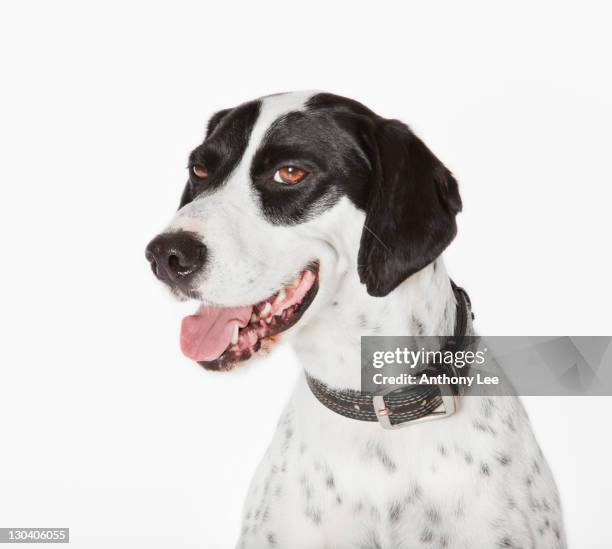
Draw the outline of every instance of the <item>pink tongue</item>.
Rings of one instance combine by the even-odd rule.
[[[252,307],[229,307],[225,308],[201,306],[197,314],[183,318],[181,329],[181,349],[186,356],[196,361],[209,361],[219,358],[230,344],[234,326],[244,327],[248,324],[252,311]]]

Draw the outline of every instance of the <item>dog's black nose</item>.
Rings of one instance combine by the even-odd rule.
[[[207,254],[205,245],[192,234],[187,232],[160,234],[149,243],[145,251],[145,255],[155,275],[162,281],[180,284],[187,282],[202,269],[205,263]]]

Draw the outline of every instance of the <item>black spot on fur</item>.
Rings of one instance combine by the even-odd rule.
[[[368,452],[371,456],[372,451],[377,460],[388,473],[393,473],[397,470],[397,466],[384,449],[380,444],[369,441],[367,445]]]
[[[320,525],[322,520],[321,515],[321,510],[318,508],[311,506],[307,506],[304,512],[307,517],[316,525]]]
[[[425,543],[430,543],[433,541],[434,535],[432,530],[428,528],[425,528],[421,533],[420,538],[420,542]]]
[[[491,472],[488,464],[484,463],[482,463],[481,466],[481,474],[485,476],[490,476]]]
[[[426,517],[428,521],[434,524],[436,524],[440,523],[441,519],[440,513],[437,509],[433,507],[429,507],[426,511]]]
[[[312,485],[309,480],[305,475],[302,475],[299,480],[302,492],[306,500],[310,500],[312,496],[313,492]]]
[[[403,509],[403,505],[399,502],[395,502],[390,505],[388,516],[389,514],[389,520],[391,523],[395,523],[399,522]]]
[[[496,459],[502,466],[506,466],[510,465],[512,460],[510,456],[506,454],[499,454]]]
[[[422,490],[418,484],[414,482],[411,486],[404,500],[407,504],[411,505],[416,503],[416,502],[420,501],[422,494]]]
[[[510,413],[509,415],[505,417],[503,421],[504,425],[508,428],[508,430],[512,432],[516,432],[516,427],[515,422],[513,417]]]
[[[487,423],[477,420],[475,420],[472,424],[474,429],[477,431],[481,432],[486,433],[494,437],[496,436],[496,431]]]
[[[549,528],[550,530],[550,523],[549,519],[545,519],[545,520],[540,526],[538,529],[540,535],[544,535]]]
[[[482,411],[483,415],[486,419],[490,419],[492,417],[495,406],[495,405],[494,401],[490,398],[488,397],[483,399],[482,404]]]
[[[425,328],[423,322],[419,319],[416,316],[412,315],[411,321],[414,334],[412,335],[418,336],[422,336],[425,332]]]
[[[533,470],[536,475],[540,475],[541,473],[541,469],[539,464],[537,460],[534,459],[533,462]]]
[[[497,544],[497,548],[502,549],[524,549],[520,546],[515,544],[511,538],[507,537],[504,537],[499,540]]]
[[[530,494],[528,497],[528,501],[529,507],[533,512],[540,512],[542,507],[540,503],[534,496]]]

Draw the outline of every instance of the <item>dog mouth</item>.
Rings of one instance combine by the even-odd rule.
[[[261,350],[266,350],[276,341],[276,337],[296,324],[313,301],[318,289],[318,264],[313,264],[306,267],[295,279],[268,298],[253,305],[241,307],[225,307],[201,305],[196,313],[183,319],[181,329],[181,349],[184,354],[207,369],[216,370],[230,370],[239,363],[248,360]]]

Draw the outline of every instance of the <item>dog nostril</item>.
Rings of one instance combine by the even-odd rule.
[[[184,273],[184,272],[189,270],[189,266],[181,263],[179,256],[175,255],[176,254],[171,254],[168,258],[168,265],[172,271],[176,272],[180,274]]]
[[[179,251],[176,253],[171,253],[167,259],[167,265],[170,271],[180,276],[186,276],[191,274],[201,266],[201,260],[199,250],[195,250],[196,253],[190,254],[184,254]]]

